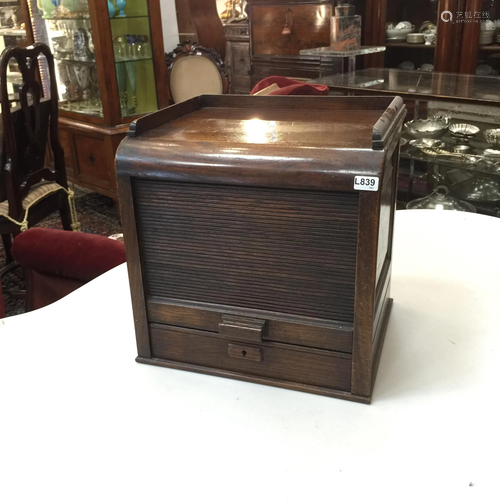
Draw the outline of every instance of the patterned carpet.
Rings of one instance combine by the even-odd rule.
[[[122,232],[121,225],[118,215],[117,207],[113,200],[105,196],[89,191],[75,188],[75,203],[82,232],[105,235],[106,236]],[[17,269],[2,278],[2,283],[4,294],[4,300],[6,311],[6,315],[10,316],[24,312],[24,300],[16,297],[8,291],[11,290],[20,290],[24,289],[24,280],[21,269]],[[62,229],[61,221],[57,213],[41,222],[38,226],[51,228]],[[5,265],[5,257],[3,245],[0,244],[0,269]]]

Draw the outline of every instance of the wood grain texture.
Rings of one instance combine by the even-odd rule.
[[[224,337],[242,341],[261,342],[266,326],[266,320],[262,320],[249,317],[245,317],[228,315],[222,315],[221,321],[219,324],[219,334]]]
[[[252,46],[252,54],[287,55],[299,55],[300,50],[330,45],[330,20],[332,13],[332,5],[322,3],[301,5],[293,4],[283,5],[275,4],[250,6],[250,10]],[[289,34],[283,34],[285,25],[289,26]]]
[[[201,366],[184,362],[179,362],[157,358],[145,358],[137,356],[136,361],[139,363],[170,368],[172,369],[185,370],[197,373],[228,378],[246,382],[254,383],[286,389],[346,400],[367,404],[371,402],[371,397],[366,397],[355,395],[348,391],[332,389],[311,385],[275,379],[257,375],[251,375],[220,369]]]
[[[166,183],[138,180],[133,183],[133,189],[145,277],[148,295],[164,299],[186,300],[294,314],[337,321],[353,322],[355,258],[358,217],[357,193],[325,193],[222,186],[205,186],[176,183]]]
[[[139,356],[150,358],[151,352],[148,323],[141,263],[140,258],[139,247],[132,192],[129,178],[121,177],[118,181],[119,183],[121,220],[124,227],[124,241],[126,250],[129,281],[132,293],[132,305],[135,327],[137,348]]]
[[[360,196],[360,213],[364,215],[359,220],[359,240],[357,248],[356,293],[355,303],[356,315],[354,323],[353,341],[352,392],[364,396],[369,396],[371,392],[372,333],[374,313],[374,296],[376,280],[377,242],[380,210],[380,192],[374,193],[362,192]]]
[[[213,48],[224,60],[225,56],[226,44],[224,31],[221,20],[217,12],[216,2],[203,0],[184,0],[188,3],[191,20],[196,30],[198,43],[208,48]]]
[[[350,371],[351,363],[349,355],[334,354],[326,351],[303,348],[295,349],[285,346],[275,345],[257,346],[249,344],[239,343],[238,346],[240,350],[260,349],[262,357],[259,362],[243,357],[233,357],[228,354],[228,347],[236,345],[211,334],[160,325],[152,324],[150,328],[151,333],[152,357],[156,358],[227,370],[238,373],[262,376],[277,380],[281,379],[293,382],[319,386],[332,389],[349,390],[350,386]]]
[[[348,353],[352,353],[352,324],[313,319],[297,315],[285,315],[272,312],[266,312],[266,327],[263,333],[264,340],[325,349]],[[248,308],[241,308],[185,301],[159,301],[150,298],[147,303],[148,317],[151,322],[166,324],[200,330],[218,332],[224,314],[250,317],[258,319],[262,316],[262,311],[252,310]]]
[[[481,28],[481,22],[475,22],[473,23],[464,23],[462,26],[460,53],[460,59],[457,70],[461,73],[475,75],[476,69],[478,62],[479,39]],[[466,0],[465,5],[465,12],[483,12],[482,6],[483,2],[480,0]]]

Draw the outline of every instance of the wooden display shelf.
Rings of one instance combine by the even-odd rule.
[[[496,52],[496,51],[500,52],[500,44],[493,44],[489,45],[479,45],[479,51],[481,51]]]
[[[413,43],[401,42],[387,42],[386,45],[387,48],[400,48],[421,49],[435,49],[435,45],[417,44]]]

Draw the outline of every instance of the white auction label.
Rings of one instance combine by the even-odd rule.
[[[374,191],[378,191],[379,183],[379,178],[371,176],[354,176],[354,189],[357,190]]]

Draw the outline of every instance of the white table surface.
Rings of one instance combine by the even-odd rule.
[[[47,308],[4,320],[0,328],[0,499],[206,499],[281,499],[366,498],[374,494],[381,498],[424,499],[500,498],[500,387],[500,219],[456,212],[398,211],[396,220],[392,295],[394,302],[371,406],[221,378],[135,363],[136,349],[126,267],[122,265]]]

